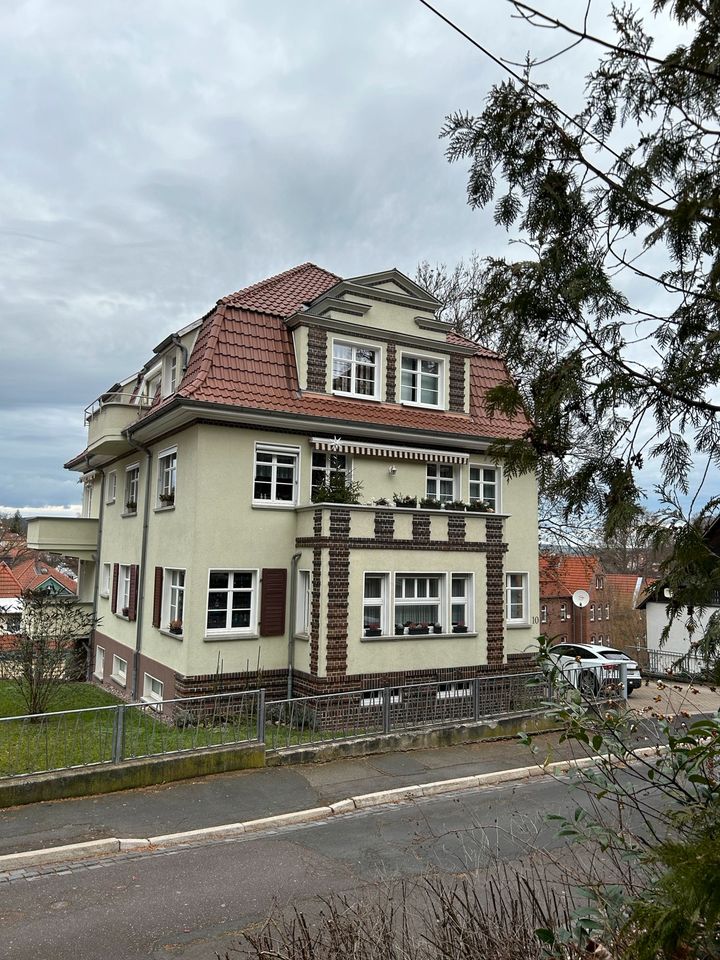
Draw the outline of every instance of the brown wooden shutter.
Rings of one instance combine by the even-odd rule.
[[[111,610],[114,614],[117,610],[118,583],[119,581],[119,564],[115,563],[113,567],[112,592],[111,597]]]
[[[153,619],[153,626],[158,628],[161,626],[162,606],[163,580],[163,567],[155,567],[154,586]]]
[[[138,576],[138,565],[134,564],[130,566],[129,600],[128,605],[129,606],[128,619],[135,622],[137,613],[137,598]]]
[[[260,619],[259,632],[261,636],[277,636],[285,633],[285,620],[287,581],[287,570],[283,568],[262,569],[261,590]]]

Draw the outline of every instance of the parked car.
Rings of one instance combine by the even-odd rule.
[[[612,679],[616,677],[616,668],[619,663],[627,663],[627,691],[629,697],[633,690],[641,686],[642,678],[638,664],[622,651],[606,646],[594,644],[575,644],[561,643],[552,647],[547,658],[555,664],[571,683],[584,693],[594,695],[601,689],[605,672],[613,674]]]

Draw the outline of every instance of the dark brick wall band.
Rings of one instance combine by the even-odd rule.
[[[456,355],[450,356],[449,369],[449,409],[454,412],[463,412],[465,405],[465,358]]]
[[[326,392],[327,388],[327,331],[317,326],[309,326],[308,331],[307,387],[307,389],[318,392]]]

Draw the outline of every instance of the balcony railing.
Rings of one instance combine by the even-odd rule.
[[[151,401],[146,397],[134,397],[129,393],[111,392],[102,395],[85,408],[85,423],[88,428],[88,450],[96,453],[118,455],[129,445],[123,434],[124,430],[149,408]]]

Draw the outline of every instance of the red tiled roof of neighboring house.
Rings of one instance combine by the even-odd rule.
[[[12,571],[4,561],[0,561],[0,597],[5,598],[13,598],[18,596],[23,591],[20,583]]]
[[[51,578],[74,595],[77,590],[76,581],[64,574],[56,568],[35,557],[31,557],[14,564],[12,571],[20,585],[21,591],[36,589]]]
[[[623,603],[627,602],[630,606],[634,597],[637,584],[639,578],[637,574],[605,574],[605,585],[615,599]],[[641,579],[645,585],[648,581]]]
[[[256,410],[323,418],[339,428],[348,421],[399,428],[501,439],[521,438],[530,425],[524,414],[512,419],[501,413],[490,416],[485,407],[485,396],[491,387],[508,382],[509,378],[505,365],[499,356],[455,334],[448,335],[449,342],[471,345],[476,349],[470,365],[470,414],[432,411],[393,403],[364,401],[300,390],[291,334],[284,321],[304,304],[313,300],[337,284],[340,278],[312,264],[305,264],[224,298],[204,320],[178,395],[193,400],[238,406]]]
[[[578,589],[588,590],[590,586],[598,565],[598,559],[592,556],[554,555],[540,555],[540,597],[570,596]]]

